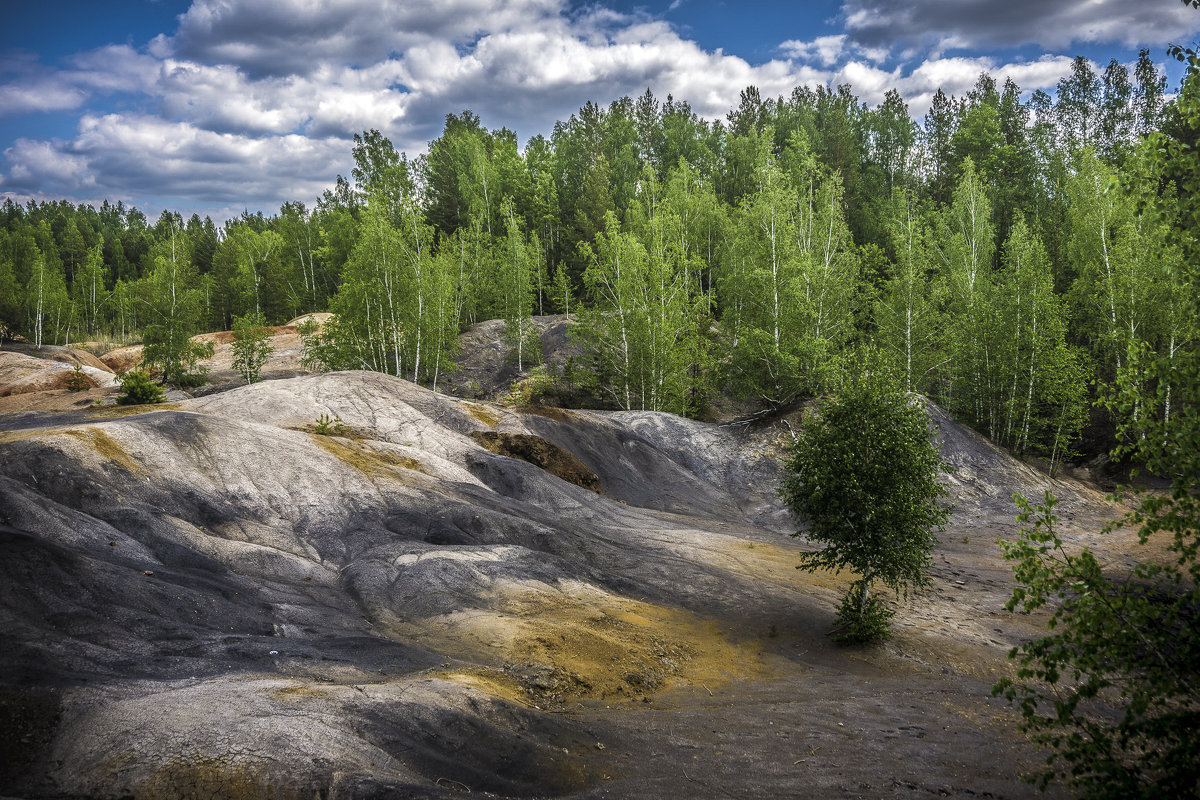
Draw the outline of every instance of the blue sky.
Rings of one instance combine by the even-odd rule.
[[[719,0],[579,3],[574,0],[192,0],[131,0],[106,3],[44,0],[0,11],[0,196],[93,203],[120,199],[154,216],[164,208],[211,215],[219,221],[246,208],[272,213],[287,199],[311,203],[338,173],[349,174],[351,136],[375,127],[412,155],[439,133],[444,115],[470,108],[490,127],[509,126],[525,141],[592,100],[602,103],[651,88],[660,99],[671,93],[708,118],[722,117],[749,83],[769,97],[788,93],[795,85],[850,83],[862,101],[875,105],[889,88],[898,88],[919,120],[936,88],[961,96],[985,68],[1000,80],[1010,76],[1025,90],[1052,89],[1077,54],[1090,58],[1100,72],[1112,57],[1130,64],[1143,46],[1166,68],[1171,88],[1178,84],[1180,69],[1163,54],[1168,42],[1191,44],[1200,30],[1200,13],[1175,0],[817,0],[813,2],[742,2]]]

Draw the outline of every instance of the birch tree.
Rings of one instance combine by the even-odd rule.
[[[605,217],[605,227],[592,244],[582,243],[579,248],[587,266],[583,275],[584,284],[592,301],[592,307],[581,314],[581,330],[587,341],[599,382],[615,403],[623,409],[637,408],[641,396],[643,343],[639,316],[636,312],[641,286],[645,283],[648,258],[645,248],[632,233],[622,231],[615,215],[610,210]]]
[[[80,320],[83,331],[98,333],[101,307],[106,301],[108,294],[106,289],[107,271],[103,258],[103,242],[89,249],[83,263],[77,271],[72,289],[75,303],[80,315]]]
[[[540,360],[540,342],[537,329],[532,320],[532,313],[537,295],[537,289],[544,271],[543,252],[535,234],[527,238],[510,197],[501,205],[505,234],[498,260],[498,285],[506,328],[506,337],[515,355],[518,370],[523,371],[526,364],[534,364]]]
[[[976,423],[985,419],[984,399],[986,395],[987,364],[992,355],[993,342],[983,333],[989,326],[989,304],[992,287],[991,267],[995,244],[990,201],[970,158],[963,161],[962,175],[954,191],[951,204],[941,213],[934,248],[948,293],[950,359],[940,394],[942,403]]]
[[[928,248],[929,231],[916,206],[916,199],[911,191],[899,189],[893,192],[891,213],[888,228],[895,254],[894,269],[875,308],[874,315],[878,338],[883,348],[894,357],[899,366],[903,388],[907,391],[928,391],[933,375],[945,358],[945,320],[940,306],[944,298],[944,284],[933,280],[933,269]]]

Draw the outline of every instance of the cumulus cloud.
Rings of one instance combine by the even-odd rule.
[[[1167,43],[1171,39],[1187,37],[1200,29],[1200,15],[1176,0],[1005,0],[910,0],[901,4],[890,0],[846,0],[842,10],[847,34],[855,41],[870,47],[891,46],[906,42],[910,45],[936,45],[943,51],[965,48],[1015,47],[1032,43],[1048,49],[1061,49],[1077,43],[1114,42],[1130,46]]]
[[[33,188],[45,184],[71,187],[75,189],[96,184],[94,177],[89,171],[86,158],[62,151],[61,143],[31,140],[23,138],[17,140],[11,147],[5,150],[5,155],[14,165],[4,184],[20,188]]]
[[[346,169],[349,156],[344,141],[292,135],[262,138],[203,130],[192,125],[141,115],[112,114],[82,118],[79,137],[70,142],[37,142],[20,139],[4,154],[14,166],[0,185],[5,191],[28,194],[60,191],[68,195],[77,195],[81,187],[102,186],[109,197],[177,196],[190,198],[199,206],[232,204],[271,209],[279,206],[278,198],[313,198],[328,184],[328,168]]]
[[[819,37],[811,41],[789,40],[780,44],[779,49],[789,57],[804,62],[816,62],[825,67],[829,67],[850,57],[864,57],[871,62],[880,62],[889,57],[889,49],[882,47],[865,47],[853,41],[845,34],[839,34]]]
[[[466,42],[481,33],[536,26],[547,19],[557,19],[565,10],[562,0],[444,0],[434,3],[381,0],[330,0],[318,3],[301,0],[197,0],[181,18],[179,28],[172,37],[161,37],[154,45],[161,52],[196,61],[234,65],[253,77],[305,74],[322,65],[336,62],[365,67],[427,41]]]
[[[985,69],[1001,80],[1010,76],[1025,89],[1048,88],[1069,71],[1070,60],[1056,55],[1025,62],[934,55],[902,64],[886,46],[897,35],[905,48],[932,41],[940,48],[1066,36],[1045,29],[1074,27],[1079,36],[1125,36],[1128,29],[1180,31],[1174,9],[1134,15],[1141,3],[1113,0],[988,3],[953,0],[916,0],[902,5],[878,0],[847,0],[843,8],[844,33],[780,43],[777,58],[758,65],[682,37],[674,26],[641,12],[623,13],[595,4],[572,8],[563,0],[447,0],[435,4],[408,0],[195,0],[174,31],[157,37],[145,47],[110,46],[79,54],[55,71],[28,63],[0,64],[0,113],[83,109],[76,138],[66,141],[19,140],[4,151],[8,169],[0,177],[0,191],[15,196],[106,196],[146,205],[146,198],[179,197],[199,208],[255,207],[270,210],[290,199],[310,200],[350,166],[350,136],[368,128],[377,128],[412,155],[440,132],[446,114],[470,108],[490,127],[508,126],[523,138],[546,132],[590,99],[601,103],[650,88],[661,99],[671,94],[708,119],[722,118],[751,83],[765,96],[786,96],[798,85],[850,83],[863,101],[876,105],[892,87],[908,98],[913,116],[921,117],[937,88],[962,95]],[[1077,7],[1104,11],[1085,27]],[[98,98],[120,97],[120,104],[97,105]]]
[[[1001,84],[1008,78],[1024,90],[1049,89],[1070,72],[1072,59],[1065,56],[1044,56],[1034,61],[1000,63],[990,58],[943,57],[924,61],[906,75],[895,74],[895,80],[884,89],[894,86],[907,101],[911,115],[917,118],[922,117],[928,109],[937,90],[941,89],[948,95],[963,96],[972,89],[981,73],[987,72]],[[863,97],[869,102],[880,103],[884,94],[880,93],[877,97]]]

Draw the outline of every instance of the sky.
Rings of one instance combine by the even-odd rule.
[[[1148,48],[1176,88],[1183,72],[1164,54],[1168,43],[1191,45],[1200,35],[1200,13],[1177,0],[793,0],[664,0],[660,2],[533,0],[40,0],[0,9],[0,197],[85,203],[122,200],[154,218],[165,209],[211,216],[219,223],[246,210],[273,214],[288,200],[312,204],[339,174],[350,175],[353,134],[377,128],[412,157],[440,133],[446,115],[471,109],[488,128],[509,127],[522,143],[567,118],[588,100],[602,104],[649,89],[661,100],[671,95],[710,120],[724,117],[747,85],[757,86],[764,97],[787,96],[796,85],[851,85],[858,98],[874,107],[895,87],[919,121],[937,88],[961,97],[985,69],[1000,81],[1010,76],[1025,92],[1053,89],[1078,54],[1090,58],[1099,74],[1112,58],[1131,66],[1141,48]]]

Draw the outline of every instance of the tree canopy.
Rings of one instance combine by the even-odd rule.
[[[800,569],[849,569],[858,574],[839,609],[839,639],[846,641],[869,641],[884,636],[891,613],[870,590],[876,581],[897,592],[924,587],[937,532],[948,518],[948,509],[940,499],[947,493],[940,480],[942,465],[924,405],[918,397],[905,392],[880,358],[871,358],[861,363],[820,407],[806,417],[789,453],[781,494],[805,529],[797,533],[823,546],[820,550],[802,556]]]

